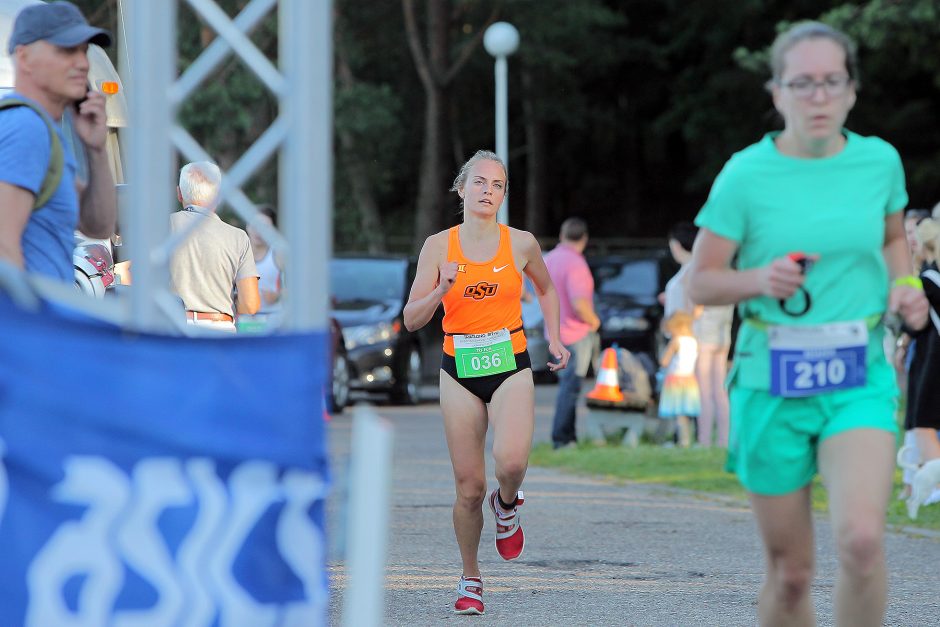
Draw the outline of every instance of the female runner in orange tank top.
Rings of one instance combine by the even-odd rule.
[[[463,224],[428,237],[420,252],[416,275],[404,313],[404,324],[412,332],[426,325],[439,305],[443,303],[445,340],[440,379],[441,410],[457,488],[452,517],[463,564],[454,611],[459,614],[482,614],[484,610],[478,552],[483,523],[482,505],[486,500],[496,519],[496,550],[505,560],[515,559],[523,552],[524,538],[517,509],[523,503],[520,488],[526,472],[534,428],[534,385],[521,322],[522,271],[529,276],[535,287],[550,340],[549,350],[558,362],[547,364],[552,371],[566,367],[569,355],[559,338],[559,302],[536,239],[531,233],[498,224],[496,216],[509,184],[504,165],[493,152],[479,151],[461,168],[452,188],[463,199]],[[493,454],[498,487],[487,496],[484,451],[488,423],[494,427]]]

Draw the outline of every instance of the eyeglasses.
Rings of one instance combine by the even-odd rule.
[[[847,75],[835,75],[827,76],[823,81],[816,81],[808,77],[800,77],[782,84],[782,87],[789,89],[796,98],[804,100],[809,100],[815,95],[817,88],[822,88],[828,97],[838,97],[844,94],[847,88],[852,81],[851,77]]]

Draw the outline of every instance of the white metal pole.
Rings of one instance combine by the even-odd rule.
[[[279,205],[285,209],[284,230],[290,250],[286,265],[286,288],[289,292],[287,326],[296,329],[327,329],[329,268],[332,246],[333,169],[332,164],[332,63],[332,1],[282,0],[279,14],[281,39],[279,54],[289,93],[281,97],[282,111],[290,129],[281,153]]]
[[[506,168],[508,177],[508,81],[508,63],[505,55],[496,56],[495,67],[495,121],[496,153],[502,161]],[[497,216],[498,223],[508,224],[508,208],[509,202],[507,193],[498,211]]]
[[[358,406],[354,412],[351,446],[352,455],[349,480],[349,499],[346,542],[347,548],[347,585],[344,602],[343,624],[349,627],[376,627],[384,623],[383,613],[384,584],[391,484],[391,466],[393,443],[393,431],[391,425],[368,407]]]
[[[514,26],[506,22],[496,22],[488,27],[484,34],[484,47],[495,59],[495,120],[496,154],[504,162],[508,176],[508,81],[507,56],[513,54],[519,46],[519,34]],[[506,196],[498,210],[497,217],[499,223],[508,224],[508,196]]]
[[[169,233],[169,214],[174,204],[175,179],[172,165],[174,161],[170,138],[171,121],[175,118],[175,109],[168,103],[168,91],[175,74],[176,50],[175,32],[176,2],[153,2],[149,0],[135,0],[122,8],[127,9],[129,57],[131,70],[129,78],[130,124],[128,130],[129,150],[128,177],[130,200],[124,213],[120,218],[134,265],[134,287],[130,292],[131,319],[141,328],[151,330],[159,329],[161,316],[157,304],[158,294],[167,290],[169,282],[168,267],[164,264],[151,264],[150,253]]]
[[[129,56],[130,52],[127,39],[127,9],[124,7],[128,0],[117,0],[117,34],[116,50],[118,61],[119,74],[123,82],[128,83],[130,74],[130,65]]]
[[[198,57],[186,70],[170,91],[170,101],[175,104],[183,101],[201,85],[228,57],[232,50],[232,43],[222,37],[217,37]],[[273,7],[277,4],[277,0],[254,0],[239,13],[232,22],[236,29],[247,35],[261,23]]]

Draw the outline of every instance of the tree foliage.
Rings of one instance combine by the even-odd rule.
[[[776,33],[797,20],[820,19],[846,31],[858,42],[862,74],[860,98],[847,123],[854,131],[882,136],[898,148],[905,166],[912,205],[930,207],[940,199],[940,128],[935,119],[940,107],[940,2],[933,0],[577,0],[386,0],[382,2],[334,0],[336,65],[335,104],[335,233],[337,249],[414,250],[428,233],[460,220],[457,197],[445,191],[457,168],[477,148],[494,148],[493,60],[478,43],[484,29],[494,18],[509,21],[521,32],[520,50],[509,59],[510,223],[551,238],[564,218],[576,214],[586,218],[594,234],[617,237],[662,237],[673,222],[693,217],[706,197],[713,179],[729,156],[781,124],[762,85],[767,81],[766,52]],[[229,166],[276,114],[276,102],[236,58],[230,58],[181,110],[181,121],[223,166]],[[179,12],[179,68],[182,72],[213,35],[181,1]],[[276,163],[271,163],[247,185],[250,198],[276,202]],[[272,13],[251,36],[272,61],[277,55],[276,16]],[[77,0],[85,12],[99,20],[114,20],[114,0]],[[218,0],[224,10],[234,16],[248,0]]]
[[[859,43],[862,71],[862,88],[858,110],[852,114],[861,131],[885,136],[899,149],[907,173],[911,205],[930,208],[940,200],[940,178],[936,174],[940,169],[940,126],[937,122],[937,113],[940,109],[940,19],[940,3],[935,0],[871,0],[863,3],[841,5],[823,15],[822,19],[847,32]]]

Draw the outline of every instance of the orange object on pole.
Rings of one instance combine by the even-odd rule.
[[[100,91],[107,95],[113,95],[119,92],[120,88],[119,83],[115,81],[101,81],[99,85],[100,85]]]
[[[594,389],[585,396],[589,399],[617,403],[624,401],[624,396],[620,389],[618,372],[617,353],[615,348],[606,348],[603,354],[601,367],[599,371]]]

